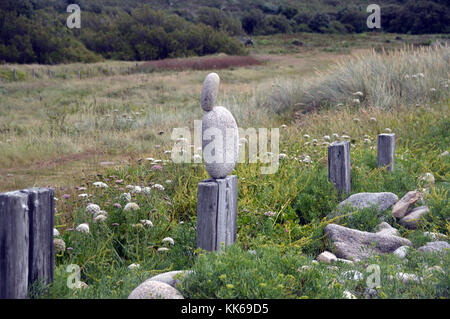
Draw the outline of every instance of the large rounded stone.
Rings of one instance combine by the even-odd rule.
[[[175,287],[176,284],[180,283],[180,277],[182,277],[191,273],[191,271],[187,271],[182,270],[178,271],[173,271],[162,273],[158,275],[152,277],[148,280],[163,282],[173,287]]]
[[[178,290],[167,284],[163,282],[151,280],[147,280],[140,285],[134,289],[128,297],[128,299],[185,299]]]
[[[450,250],[450,244],[444,241],[435,241],[433,242],[428,242],[426,245],[419,248],[418,247],[418,251],[423,252],[444,252]]]
[[[425,218],[429,213],[429,208],[425,206],[421,206],[416,208],[411,211],[404,217],[398,222],[409,229],[415,229],[424,223],[425,219]]]
[[[238,142],[239,138],[239,133],[236,121],[230,111],[221,106],[216,106],[209,112],[204,115],[202,119],[202,146],[203,156],[205,161],[206,169],[211,177],[217,179],[226,177],[234,168],[238,159],[239,146]]]
[[[210,73],[205,79],[203,84],[201,98],[201,105],[203,109],[203,110],[208,112],[212,110],[216,103],[220,83],[220,79],[218,75],[215,73]]]

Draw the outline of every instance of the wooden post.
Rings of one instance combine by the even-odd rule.
[[[54,190],[41,188],[32,188],[30,189],[0,194],[0,298],[26,298],[28,286],[32,284],[37,280],[45,284],[52,282],[54,266],[53,239],[54,197]]]
[[[36,77],[35,69],[32,69],[32,76],[34,80]]]
[[[27,298],[29,255],[29,219],[27,207],[28,200],[28,196],[18,191],[0,194],[0,299],[22,299]]]
[[[78,76],[80,80],[81,78],[81,70],[78,70]]]
[[[15,81],[17,78],[17,74],[16,69],[13,69],[13,77]]]
[[[377,141],[377,153],[378,167],[386,167],[390,171],[394,171],[395,163],[395,158],[396,138],[395,134],[379,134]]]
[[[33,188],[21,191],[28,195],[29,232],[29,279],[28,281],[30,285],[37,280],[39,280],[46,284],[52,283],[53,279],[54,258],[53,253],[53,237],[54,215],[54,192],[52,189],[38,188]]]
[[[197,209],[197,247],[210,251],[219,251],[223,245],[228,246],[234,243],[236,239],[237,225],[237,176],[228,176],[223,179],[211,179],[203,181],[198,184]]]
[[[340,194],[343,193],[349,193],[351,190],[350,167],[350,141],[344,141],[342,142],[335,142],[331,144],[328,148],[328,173],[329,179],[335,186]]]

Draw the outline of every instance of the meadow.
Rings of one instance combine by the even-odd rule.
[[[302,38],[302,47],[291,43],[301,36],[257,37],[251,53],[262,65],[235,66],[217,71],[221,78],[219,102],[233,113],[240,127],[281,127],[280,151],[285,154],[275,175],[260,175],[261,164],[238,164],[234,173],[239,178],[237,243],[221,254],[202,252],[196,248],[195,236],[197,183],[208,177],[203,164],[173,164],[167,151],[172,150],[171,130],[176,127],[193,127],[193,121],[201,118],[200,93],[204,76],[214,70],[168,70],[142,67],[133,62],[105,62],[88,65],[76,64],[51,66],[33,65],[1,65],[0,73],[0,191],[51,185],[56,191],[56,226],[66,244],[66,250],[56,256],[55,282],[50,288],[34,286],[29,295],[38,298],[126,298],[133,289],[150,276],[172,270],[195,270],[182,280],[179,290],[186,298],[344,298],[344,290],[359,298],[448,298],[450,255],[424,255],[412,250],[404,260],[392,255],[376,256],[362,263],[331,265],[312,262],[328,246],[322,230],[331,222],[370,232],[383,220],[398,228],[402,237],[410,239],[416,248],[431,240],[423,231],[439,232],[448,236],[450,231],[449,173],[450,156],[441,156],[450,146],[449,125],[449,48],[428,45],[438,37],[401,36],[406,40],[395,40],[396,35],[362,35],[352,36]],[[401,197],[410,190],[426,188],[421,176],[429,172],[435,176],[435,184],[427,188],[423,200],[432,212],[427,223],[417,230],[409,230],[398,224],[388,211],[381,214],[363,210],[351,218],[343,217],[331,220],[326,217],[341,200],[327,176],[327,137],[337,141],[349,136],[352,144],[352,192],[392,192]],[[376,135],[390,130],[397,135],[396,170],[392,173],[376,167]],[[348,280],[343,273],[355,270],[367,275],[367,265],[380,264],[382,283],[375,296],[367,294],[365,280]],[[81,278],[89,288],[68,289],[66,267],[71,264],[81,266]],[[108,215],[106,221],[95,222],[85,210],[89,203],[98,204]],[[389,280],[398,272],[417,274],[420,283],[403,283],[401,279]],[[80,223],[89,223],[90,234],[74,231]],[[92,76],[79,78],[78,69],[97,71]],[[135,211],[123,210],[129,201],[139,205]],[[16,68],[19,79],[11,80],[11,67]],[[30,78],[31,69],[38,70],[39,78]],[[96,181],[105,183],[108,187],[97,187]],[[174,245],[162,241],[171,236]],[[130,264],[140,264],[139,268],[128,269]],[[48,78],[48,68],[56,75]],[[130,74],[124,74],[129,67],[134,71]],[[135,186],[148,190],[140,193]]]

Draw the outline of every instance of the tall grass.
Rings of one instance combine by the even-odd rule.
[[[271,91],[268,95],[266,90],[259,97],[259,103],[279,113],[283,111],[316,108],[322,106],[334,106],[340,103],[363,104],[385,109],[407,104],[412,105],[449,98],[448,84],[450,53],[449,46],[435,46],[418,48],[406,47],[393,51],[383,51],[378,53],[374,50],[367,54],[355,55],[350,59],[339,62],[335,67],[325,72],[319,72],[312,78],[305,78],[301,80],[285,79],[274,82]],[[355,95],[358,91],[363,94]]]

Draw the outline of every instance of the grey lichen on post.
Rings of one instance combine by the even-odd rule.
[[[216,251],[235,242],[236,238],[237,204],[237,176],[228,176],[234,168],[238,159],[239,145],[238,146],[239,133],[236,121],[229,110],[221,106],[215,106],[220,82],[219,76],[215,73],[211,73],[205,79],[202,90],[201,103],[203,110],[207,112],[202,119],[202,148],[206,169],[212,179],[203,181],[198,184],[197,209],[197,246],[207,251]]]
[[[390,171],[394,171],[395,165],[395,156],[396,142],[396,138],[395,134],[379,134],[377,141],[377,153],[378,167],[386,167]]]
[[[42,188],[32,188],[26,190],[4,193],[0,194],[0,298],[22,299],[27,297],[27,288],[38,280],[46,285],[53,281],[54,262],[53,243],[54,190]]]
[[[27,297],[29,258],[29,229],[28,200],[28,195],[17,191],[0,194],[0,299],[23,299]]]
[[[28,209],[30,230],[29,235],[29,265],[28,282],[31,284],[38,280],[47,285],[53,281],[54,258],[53,245],[54,204],[54,190],[45,188],[32,188],[21,191],[28,195]]]
[[[328,173],[329,179],[335,186],[340,194],[343,193],[349,193],[351,190],[350,167],[350,141],[344,141],[342,142],[335,142],[331,144],[328,148]]]
[[[236,238],[237,224],[237,176],[228,176],[223,179],[212,179],[203,181],[198,184],[197,209],[197,247],[210,251],[216,251],[220,250],[222,246],[228,246],[235,242]]]

